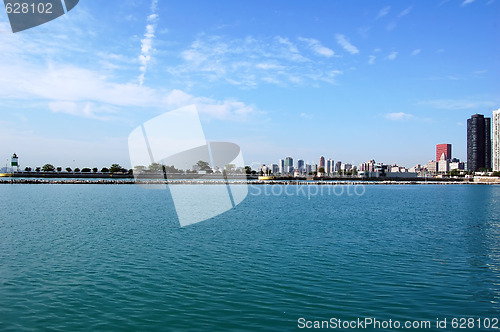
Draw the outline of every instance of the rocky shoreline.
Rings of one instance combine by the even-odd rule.
[[[419,184],[424,185],[441,185],[474,184],[495,184],[494,182],[450,181],[422,181],[400,180],[345,180],[323,181],[269,180],[262,181],[256,180],[233,180],[228,182],[221,180],[144,180],[136,181],[133,179],[96,179],[92,180],[88,179],[28,179],[11,178],[7,179],[0,179],[0,184],[98,184],[117,185],[121,184],[154,185],[162,185],[166,184],[173,185],[224,185],[228,184],[249,185],[415,185]]]

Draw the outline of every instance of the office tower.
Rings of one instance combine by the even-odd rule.
[[[445,153],[446,152],[443,152],[438,162],[437,163],[437,171],[441,173],[445,173],[449,171],[450,169],[449,164],[450,166],[450,161],[447,157]]]
[[[437,144],[436,147],[436,159],[434,160],[438,161],[441,160],[441,157],[443,153],[445,154],[445,158],[446,160],[450,160],[452,159],[451,152],[451,144]]]
[[[490,136],[491,119],[479,114],[471,115],[471,118],[467,120],[467,167],[469,171],[477,171],[482,168],[487,169],[491,168],[491,141]]]
[[[276,164],[272,164],[271,166],[272,172],[273,174],[277,174],[279,171],[279,166]]]
[[[319,159],[319,163],[318,167],[320,168],[322,168],[320,167],[325,168],[325,160],[324,156],[321,156]]]
[[[493,111],[493,119],[492,123],[493,129],[493,152],[492,150],[493,158],[493,170],[496,171],[500,171],[500,109]]]
[[[303,172],[304,168],[304,160],[299,159],[297,162],[297,168],[299,172]]]
[[[279,165],[279,173],[283,174],[284,172],[285,174],[284,165],[284,161],[285,160],[281,159],[279,161],[278,167]]]
[[[342,169],[341,168],[342,163],[343,162],[339,161],[335,164],[335,171],[337,172]]]
[[[285,173],[289,173],[293,172],[293,158],[291,157],[286,157],[284,164]]]

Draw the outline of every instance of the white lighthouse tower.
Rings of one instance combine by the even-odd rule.
[[[12,157],[11,162],[12,172],[19,172],[19,167],[18,156],[14,153]]]

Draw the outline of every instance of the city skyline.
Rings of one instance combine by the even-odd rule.
[[[4,60],[0,64],[0,108],[2,116],[0,123],[0,154],[7,158],[14,152],[18,153],[26,165],[39,166],[47,162],[55,164],[104,167],[116,162],[129,168],[127,137],[134,128],[157,115],[190,104],[198,105],[207,140],[236,142],[248,162],[276,163],[276,156],[298,155],[304,160],[316,160],[321,155],[357,165],[371,159],[410,166],[431,160],[436,143],[452,143],[454,157],[466,160],[466,119],[475,112],[487,115],[499,105],[496,22],[500,9],[499,1],[443,1],[436,3],[422,3],[410,1],[342,2],[315,1],[307,4],[283,1],[225,2],[207,2],[142,1],[110,3],[89,0],[80,3],[68,14],[41,26],[14,34],[10,30],[5,10],[0,10],[0,48]]]

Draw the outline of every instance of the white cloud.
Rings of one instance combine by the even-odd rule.
[[[200,114],[204,114],[214,118],[238,120],[245,119],[249,114],[263,113],[258,111],[254,107],[233,99],[226,99],[222,101],[218,101],[211,98],[203,97],[195,97],[183,91],[175,89],[169,92],[164,96],[164,100],[167,107],[172,108],[176,108],[192,104],[196,104],[198,110]]]
[[[282,66],[272,63],[258,63],[255,67],[259,69],[267,70],[270,69],[283,69],[286,67]]]
[[[375,63],[376,56],[372,55],[370,55],[368,61],[369,64],[372,65]]]
[[[103,120],[111,120],[116,119],[116,117],[104,115],[100,115],[103,114],[115,113],[117,111],[108,106],[96,105],[90,102],[85,102],[81,103],[62,101],[54,101],[49,103],[49,108],[52,112],[57,113],[63,113],[75,116],[94,119]]]
[[[327,57],[331,57],[334,55],[334,51],[324,46],[317,40],[316,39],[299,37],[298,39],[303,42],[304,42],[316,53],[323,56]]]
[[[411,12],[412,8],[412,6],[411,6],[407,8],[401,12],[400,12],[398,16],[399,18],[405,16]]]
[[[343,50],[345,50],[351,54],[355,54],[359,53],[359,52],[358,48],[351,44],[347,38],[343,35],[341,34],[337,34],[336,37],[337,43],[345,49]]]
[[[151,59],[151,54],[153,50],[153,41],[155,36],[155,32],[158,19],[157,8],[158,0],[152,0],[151,7],[151,13],[147,18],[146,33],[145,31],[144,37],[141,41],[141,54],[139,55],[140,69],[141,74],[139,76],[139,85],[143,85],[148,64],[150,63]]]
[[[411,55],[413,56],[417,55],[421,53],[421,49],[416,49],[412,51]]]
[[[167,67],[167,72],[171,74],[174,80],[178,80],[185,86],[187,81],[191,84],[203,84],[219,82],[227,83],[244,88],[256,88],[260,83],[273,84],[283,86],[290,85],[313,84],[317,82],[335,83],[331,72],[339,72],[336,64],[324,61],[323,57],[328,58],[334,56],[334,51],[324,46],[317,39],[298,37],[300,43],[296,45],[287,38],[280,36],[262,39],[247,37],[243,39],[232,39],[222,36],[213,36],[201,35],[187,48],[180,52],[182,63],[178,65]],[[306,58],[299,47],[305,47],[321,57],[314,57]],[[322,67],[324,69],[319,72],[318,67]]]
[[[465,6],[474,2],[476,0],[464,0],[461,5],[461,6]]]
[[[307,119],[311,119],[313,118],[313,114],[309,113],[302,112],[301,114],[300,112],[300,117]]]
[[[391,7],[389,6],[385,6],[387,7],[382,8],[379,12],[376,18],[377,19],[379,19],[385,16],[389,13]]]
[[[393,52],[387,56],[388,61],[389,60],[393,60],[396,59],[396,58],[398,54],[398,52]]]
[[[413,118],[413,115],[407,113],[401,112],[398,112],[394,113],[389,113],[385,114],[385,116],[388,120],[397,121],[402,121],[407,120]]]

